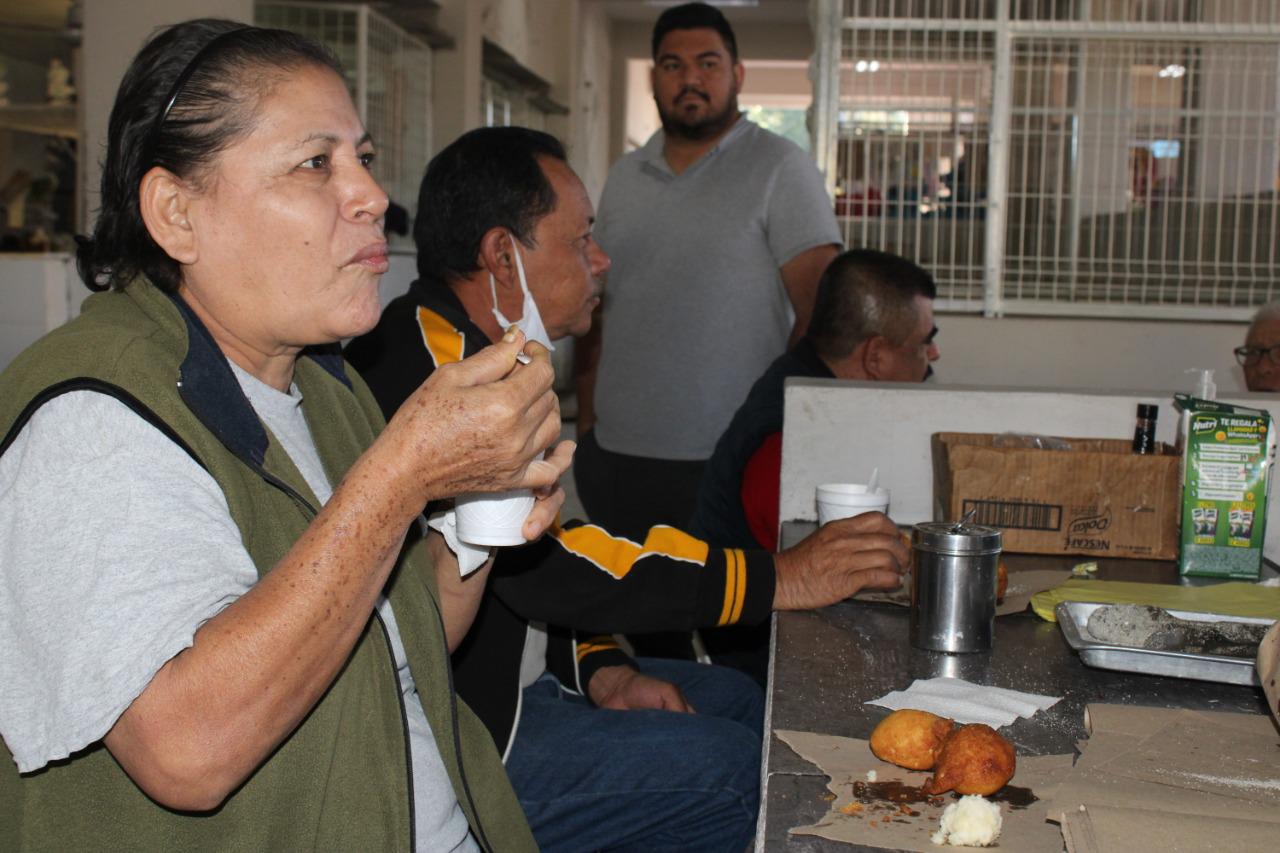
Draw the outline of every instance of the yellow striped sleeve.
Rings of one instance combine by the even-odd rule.
[[[746,564],[745,555],[741,549],[725,549],[725,569],[726,573],[724,601],[720,617],[717,624],[721,626],[736,623],[741,617],[745,600],[746,586]]]
[[[424,343],[436,367],[462,360],[465,342],[464,334],[442,316],[424,307],[418,307],[417,317]]]
[[[607,635],[594,636],[585,641],[578,642],[576,645],[576,658],[579,663],[587,656],[595,652],[620,648],[617,642]]]
[[[627,575],[635,563],[647,556],[654,555],[705,565],[710,549],[706,543],[674,528],[659,526],[651,529],[643,545],[610,534],[595,525],[582,525],[569,530],[553,528],[552,534],[558,543],[568,551],[588,561],[618,580]]]
[[[735,598],[730,620],[734,624],[740,621],[745,601],[746,591],[746,560],[744,552],[740,549],[726,549],[726,564],[732,560],[735,567]]]

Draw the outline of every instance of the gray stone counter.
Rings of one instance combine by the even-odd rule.
[[[916,650],[908,644],[908,610],[902,607],[848,601],[819,611],[776,614],[771,670],[762,829],[756,848],[771,851],[848,851],[861,848],[803,836],[789,837],[788,828],[813,822],[827,812],[825,777],[772,734],[777,729],[800,730],[865,739],[889,710],[862,703],[896,689],[905,689],[915,679],[950,675],[981,684],[1064,697],[1055,707],[1002,729],[1021,755],[1069,754],[1086,735],[1082,714],[1087,703],[1105,702],[1176,708],[1267,713],[1260,689],[1100,670],[1084,666],[1065,642],[1056,624],[1043,621],[1030,611],[997,618],[992,652],[957,655]],[[1099,579],[1178,583],[1173,563],[1120,560],[1099,560]],[[1005,555],[1010,572],[1072,565],[1080,559]],[[786,525],[783,531],[784,547],[802,537],[813,525]]]

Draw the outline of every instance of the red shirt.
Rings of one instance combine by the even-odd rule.
[[[744,470],[740,495],[741,503],[754,538],[760,543],[761,547],[771,552],[778,551],[778,541],[782,433],[779,431],[767,436],[750,458]]]

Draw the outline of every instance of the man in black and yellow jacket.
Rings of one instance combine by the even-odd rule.
[[[762,551],[715,548],[673,527],[654,527],[640,543],[612,535],[596,525],[569,522],[532,546],[501,551],[473,629],[453,657],[457,689],[490,728],[538,841],[545,848],[742,849],[754,830],[763,699],[757,687],[739,672],[681,661],[632,660],[607,632],[674,630],[761,622],[772,610],[817,607],[845,598],[865,586],[895,586],[905,551],[889,520],[879,514],[828,526],[795,548],[774,556]],[[415,232],[420,279],[387,307],[376,329],[351,343],[346,354],[390,414],[436,369],[442,370],[496,341],[513,318],[530,339],[546,341],[587,332],[609,260],[592,239],[593,207],[557,140],[543,133],[516,128],[487,128],[467,133],[432,159],[421,188]]]

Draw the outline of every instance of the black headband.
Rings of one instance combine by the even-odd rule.
[[[214,37],[195,53],[177,77],[167,94],[164,107],[157,117],[151,129],[150,136],[153,145],[173,106],[190,78],[208,56],[217,48],[242,33],[255,28],[248,26],[242,26],[222,33]]]

